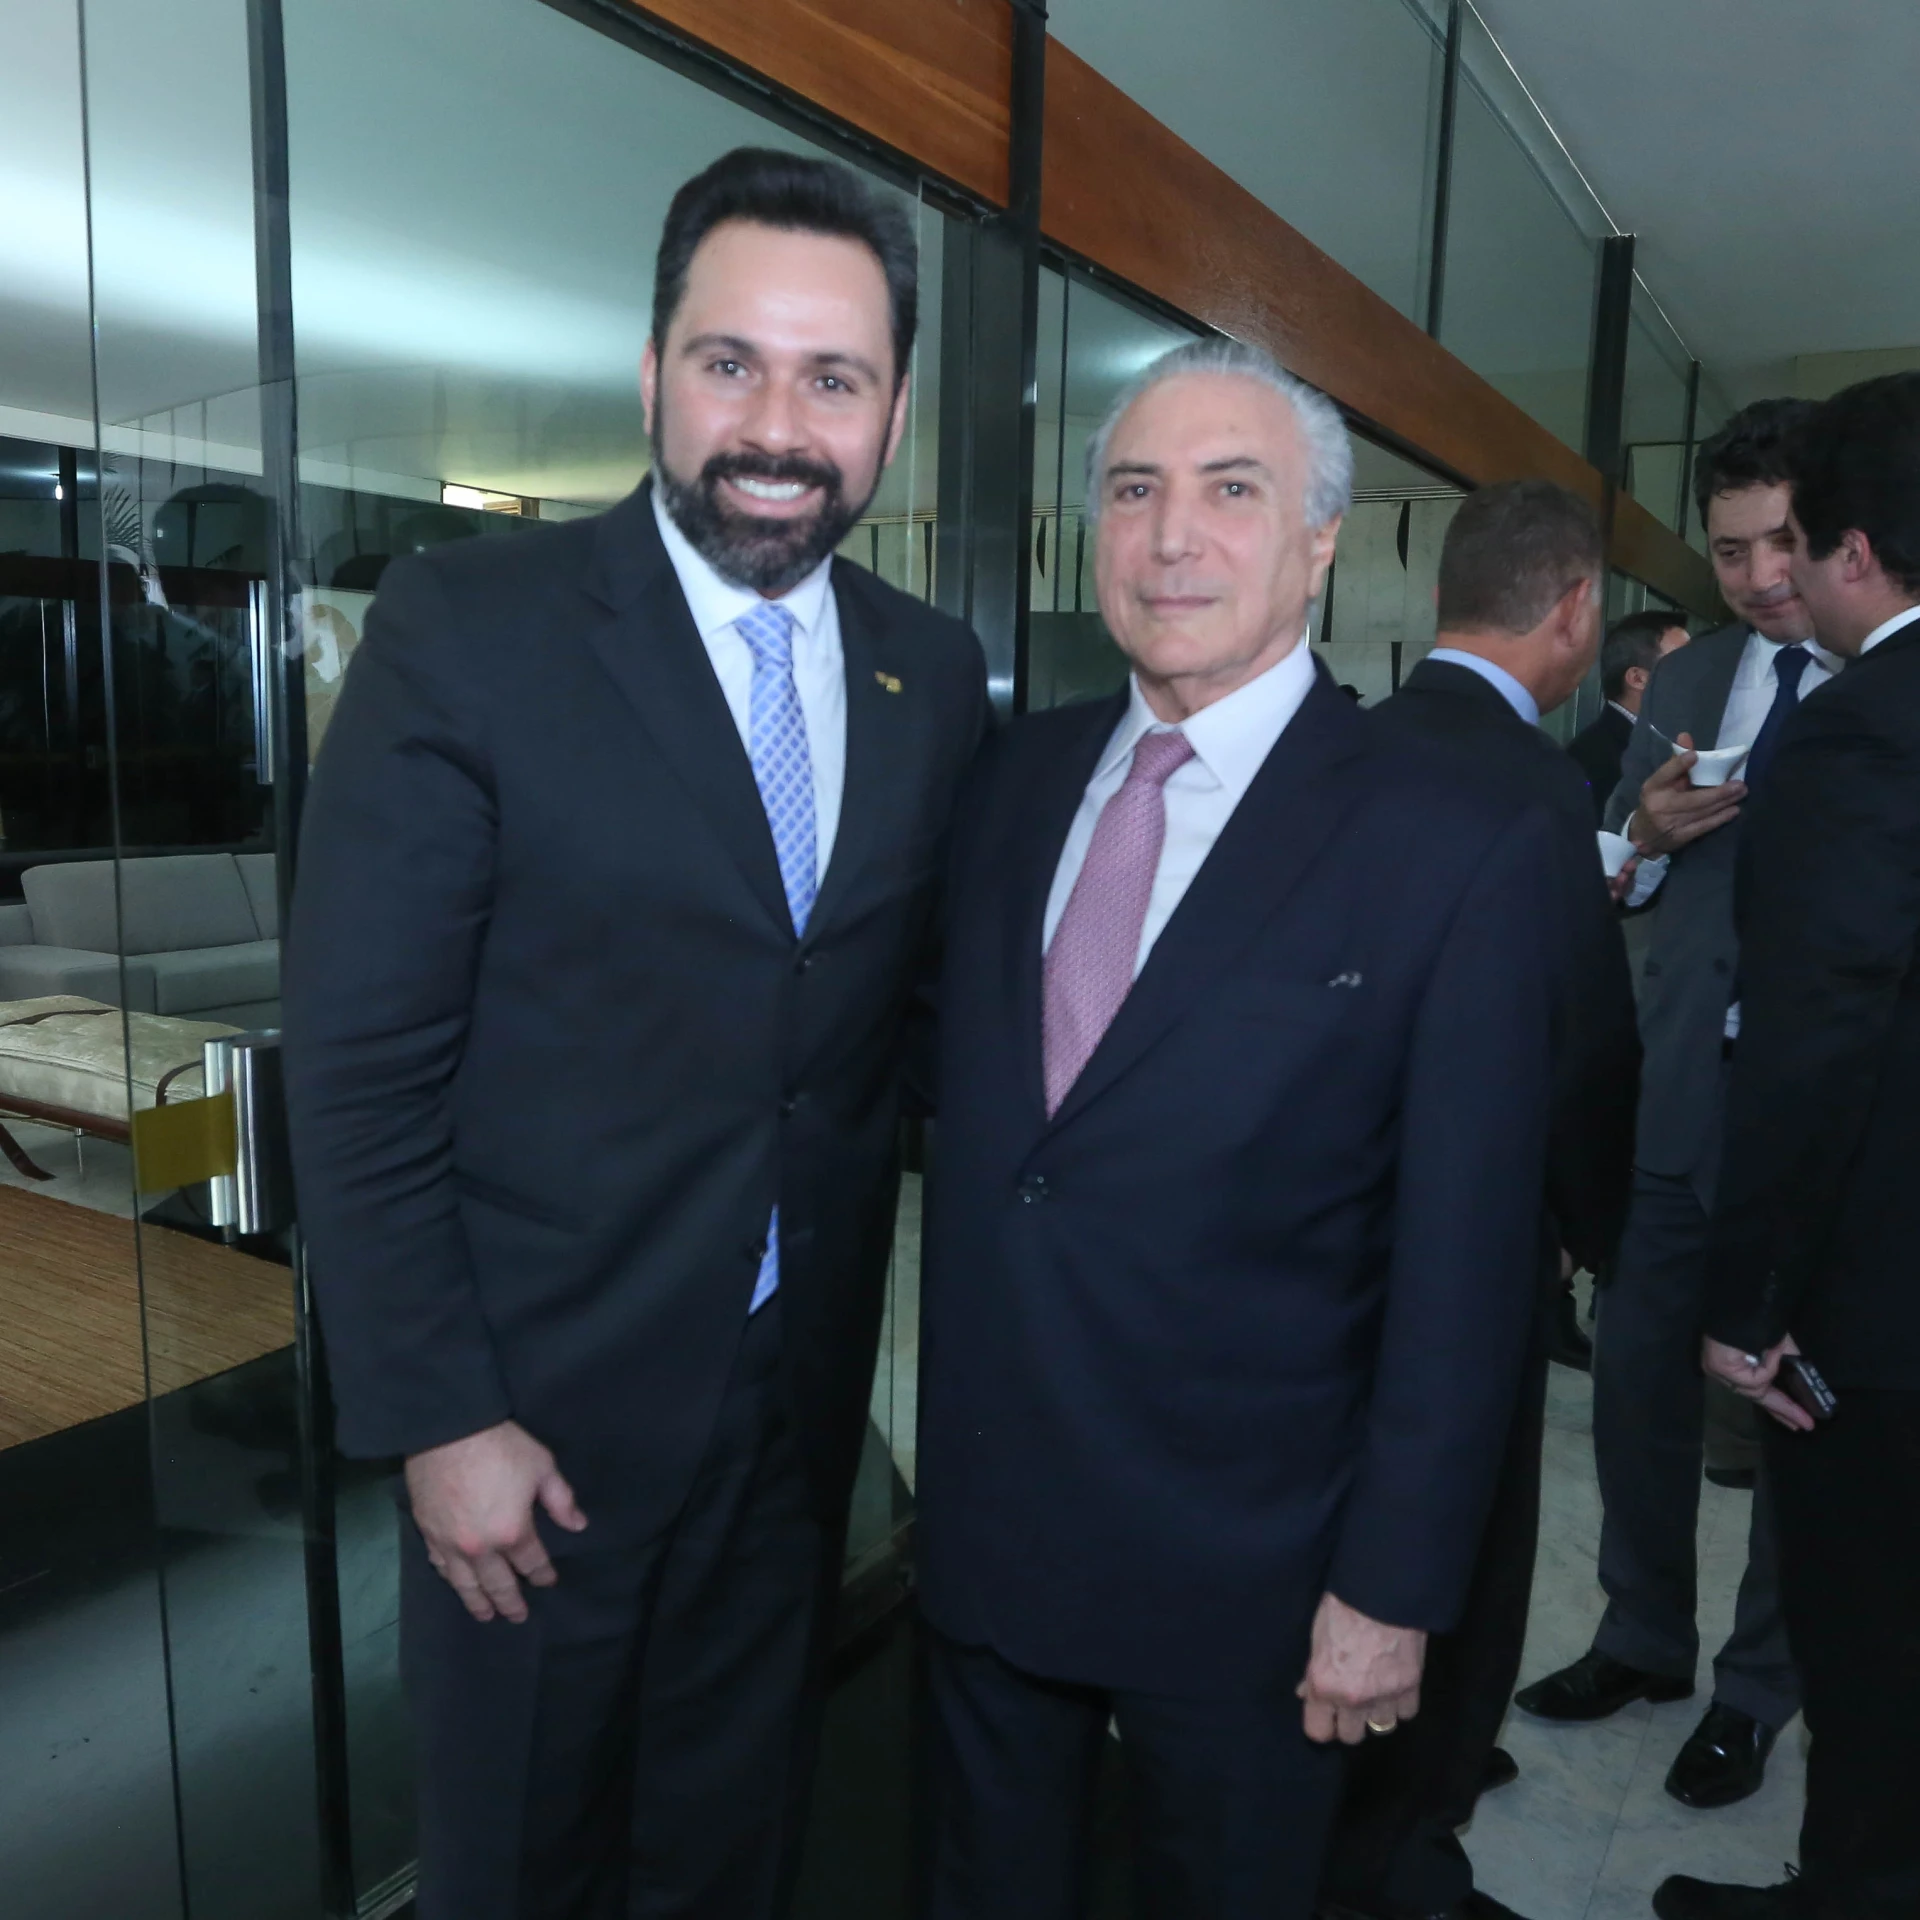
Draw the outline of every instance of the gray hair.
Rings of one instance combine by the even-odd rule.
[[[1353,454],[1345,423],[1337,407],[1327,396],[1287,372],[1269,353],[1254,345],[1224,336],[1201,338],[1174,348],[1155,361],[1117,394],[1088,443],[1086,456],[1087,520],[1096,524],[1102,507],[1109,443],[1119,421],[1137,400],[1164,381],[1191,374],[1233,375],[1253,379],[1282,395],[1291,407],[1308,456],[1303,512],[1309,526],[1322,527],[1348,510],[1352,498]]]

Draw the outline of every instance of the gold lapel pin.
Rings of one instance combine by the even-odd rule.
[[[900,694],[903,690],[903,683],[901,679],[885,671],[876,671],[875,680],[883,690],[891,694]]]

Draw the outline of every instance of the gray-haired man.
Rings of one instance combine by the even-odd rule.
[[[1352,459],[1337,412],[1252,349],[1217,341],[1176,350],[1120,400],[1089,453],[1101,614],[1135,669],[1125,694],[1019,720],[991,745],[956,833],[941,1041],[941,1143],[930,1215],[920,1465],[922,1596],[932,1635],[926,1912],[937,1920],[1066,1920],[1084,1910],[1089,1790],[1111,1717],[1135,1785],[1133,1833],[1142,1920],[1300,1920],[1310,1912],[1340,1770],[1334,1745],[1385,1733],[1417,1709],[1426,1634],[1453,1626],[1466,1590],[1521,1370],[1533,1302],[1550,1058],[1541,930],[1552,880],[1543,818],[1482,797],[1344,699],[1303,642],[1348,499]]]

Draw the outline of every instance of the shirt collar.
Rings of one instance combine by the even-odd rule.
[[[1746,659],[1754,664],[1753,669],[1757,676],[1770,673],[1772,661],[1785,646],[1799,645],[1826,673],[1837,674],[1844,664],[1843,660],[1813,639],[1797,642],[1774,641],[1755,630],[1749,630],[1749,646]]]
[[[1109,742],[1094,777],[1110,774],[1131,754],[1141,738],[1151,730],[1183,731],[1197,760],[1233,795],[1243,795],[1278,739],[1313,688],[1317,667],[1305,634],[1298,645],[1273,666],[1228,695],[1193,714],[1175,730],[1159,719],[1147,702],[1136,677],[1132,680],[1128,709]]]
[[[1434,648],[1427,658],[1457,665],[1478,675],[1498,691],[1517,715],[1530,726],[1539,724],[1540,710],[1531,692],[1511,673],[1486,657],[1459,649],[1444,646]]]
[[[1616,700],[1607,700],[1606,705],[1622,717],[1628,719],[1630,723],[1637,723],[1637,715],[1631,710]]]
[[[667,511],[657,485],[650,490],[656,524],[703,643],[759,605],[774,604],[784,607],[792,616],[802,636],[817,634],[830,588],[831,554],[787,593],[770,603],[752,590],[725,579],[685,536]]]
[[[1863,656],[1898,630],[1920,618],[1920,606],[1913,606],[1903,610],[1879,626],[1863,640],[1858,655]]]

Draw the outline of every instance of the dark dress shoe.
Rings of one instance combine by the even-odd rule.
[[[1551,1313],[1548,1334],[1548,1353],[1552,1361],[1582,1371],[1591,1371],[1592,1343],[1579,1323],[1577,1298],[1569,1282],[1564,1285]]]
[[[1663,1703],[1690,1697],[1694,1690],[1692,1680],[1653,1674],[1627,1665],[1593,1648],[1575,1663],[1517,1692],[1514,1704],[1534,1717],[1561,1722],[1585,1722],[1603,1719],[1640,1698]]]
[[[1520,1768],[1509,1752],[1496,1746],[1489,1752],[1478,1791],[1483,1794],[1497,1790],[1511,1784],[1518,1779]]]
[[[1704,1469],[1704,1477],[1711,1484],[1731,1490],[1752,1492],[1755,1488],[1757,1476],[1756,1470],[1750,1467],[1737,1467],[1708,1465]]]
[[[1677,1755],[1665,1783],[1667,1793],[1689,1807],[1705,1810],[1730,1806],[1753,1795],[1763,1783],[1767,1760],[1778,1734],[1744,1713],[1715,1701]]]
[[[1661,1884],[1652,1895],[1652,1907],[1659,1920],[1812,1920],[1814,1908],[1790,1868],[1788,1881],[1769,1889],[1707,1882],[1687,1876],[1672,1876]]]

